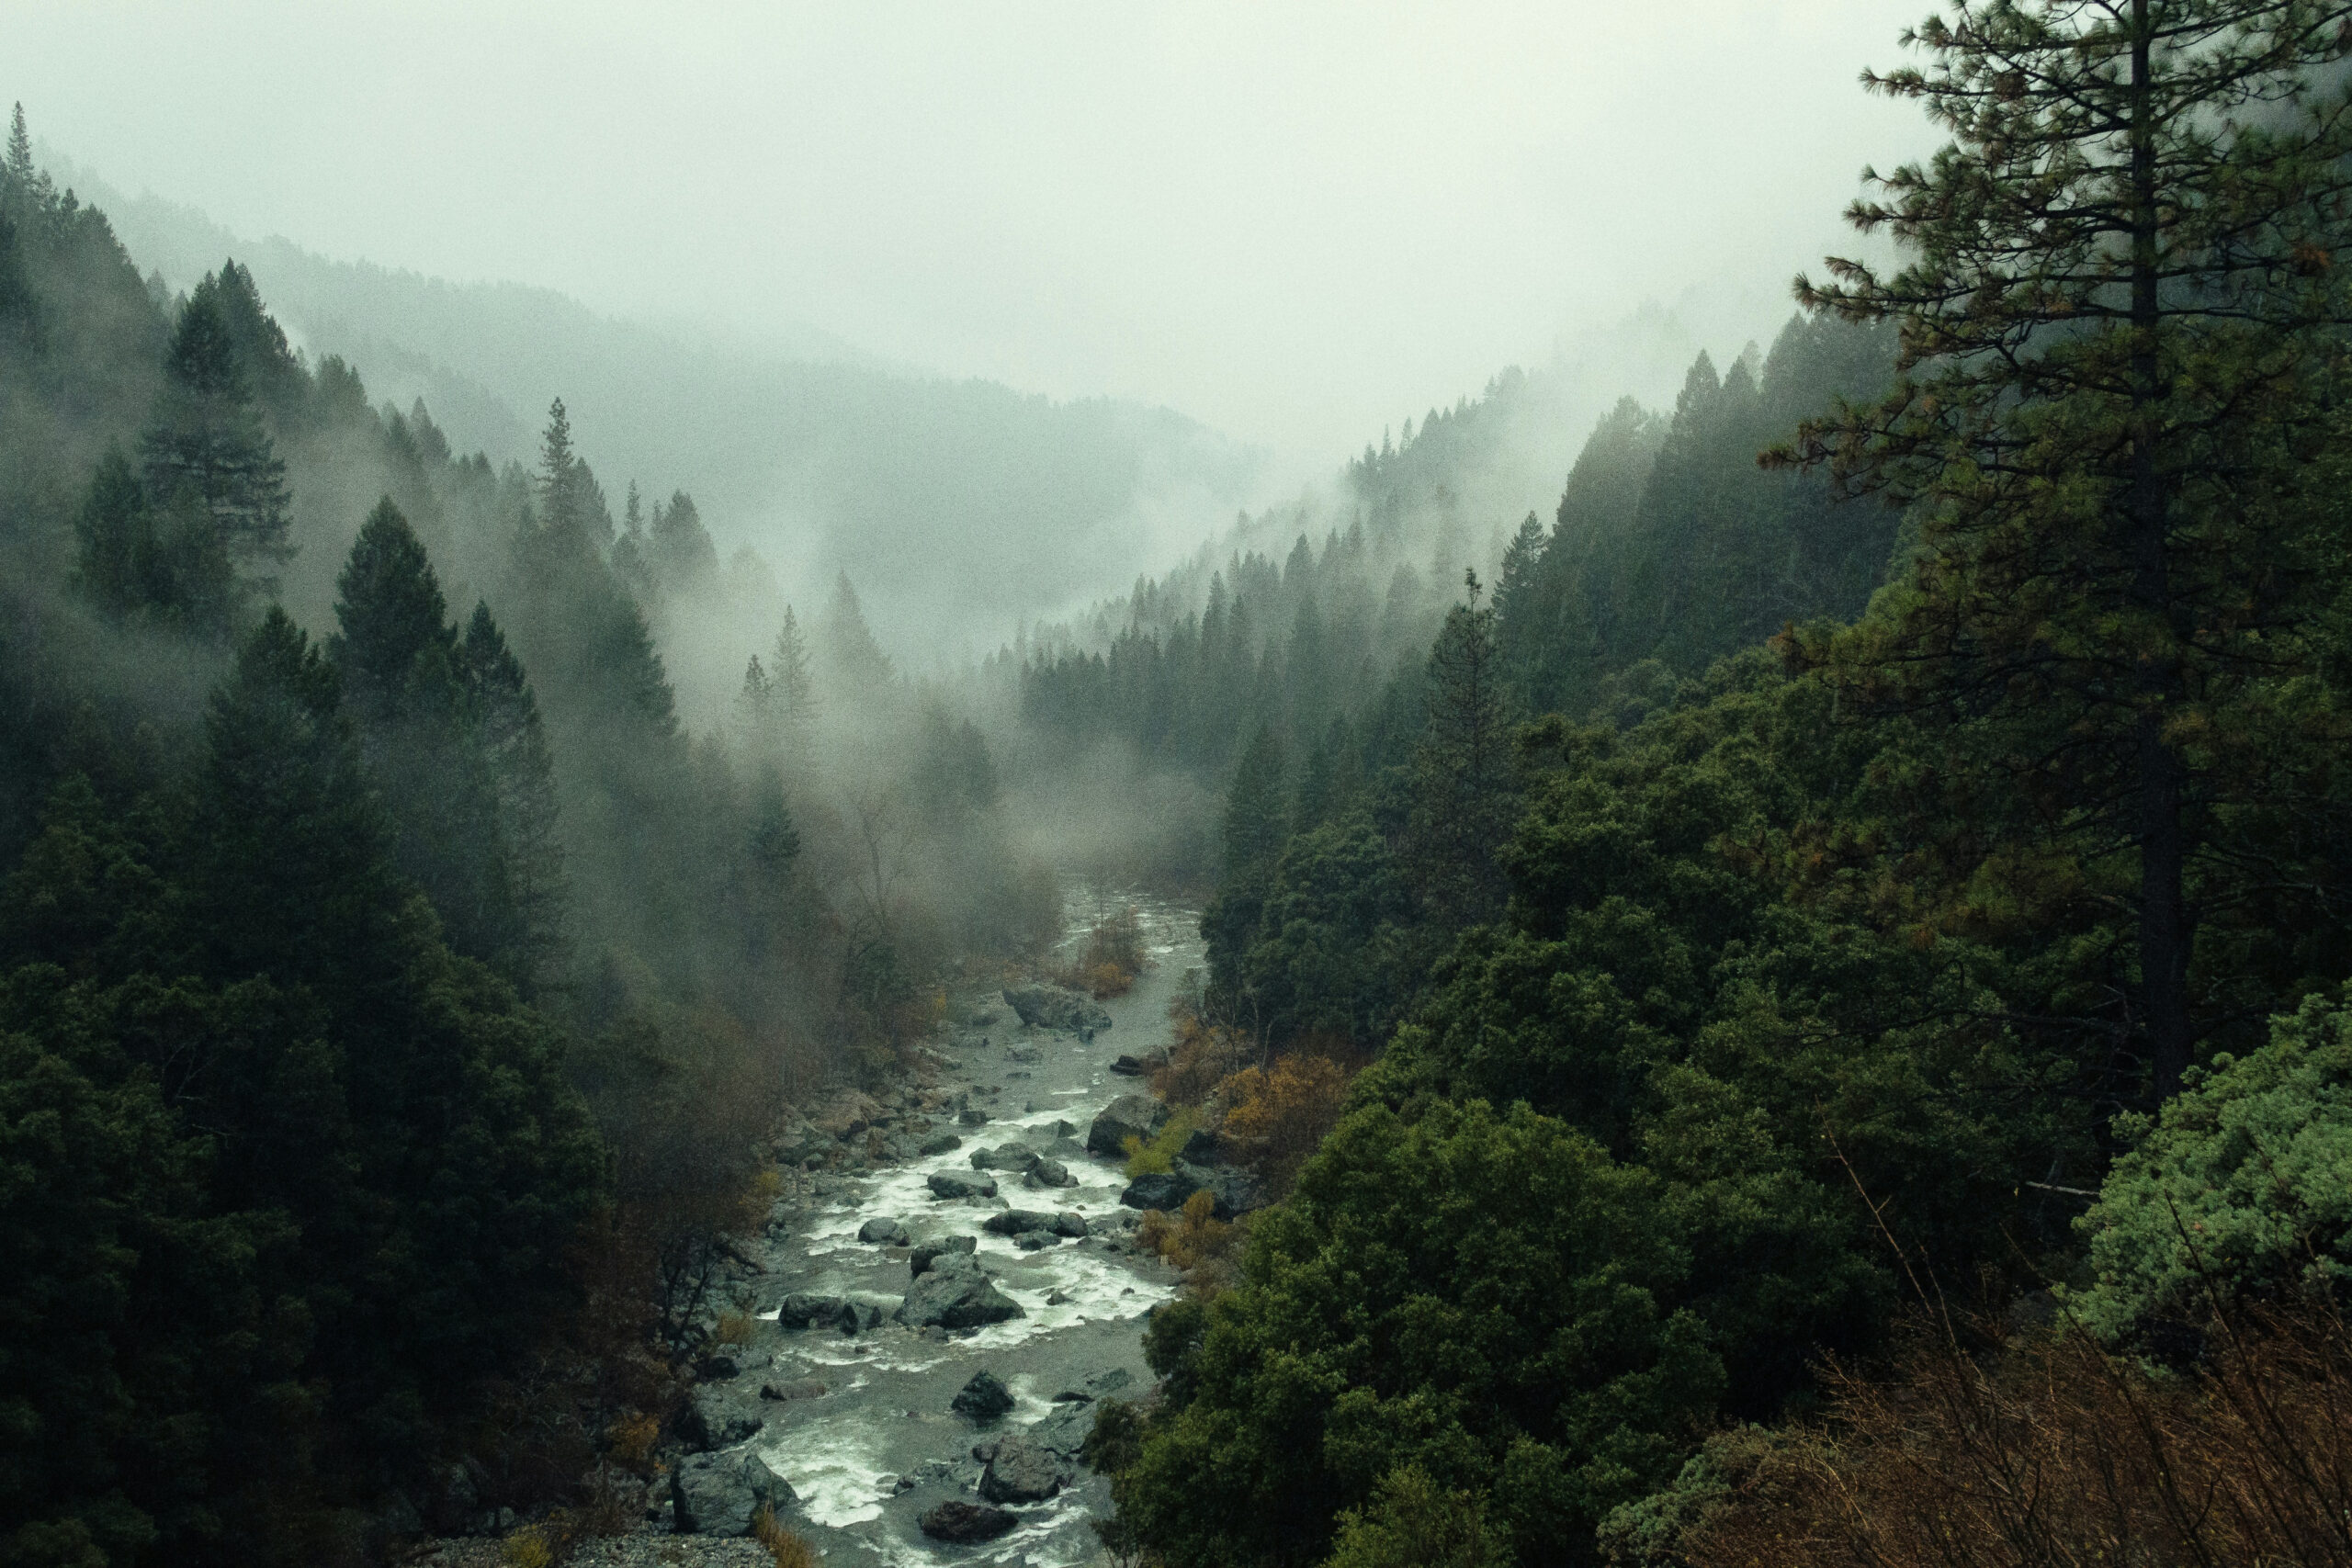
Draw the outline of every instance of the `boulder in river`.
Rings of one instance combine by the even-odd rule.
[[[934,1261],[944,1255],[958,1253],[967,1255],[975,1253],[977,1238],[970,1235],[945,1237],[916,1246],[910,1254],[910,1277],[919,1277],[927,1271]]]
[[[797,1501],[791,1485],[753,1450],[741,1450],[720,1453],[694,1455],[681,1461],[671,1474],[674,1529],[679,1534],[738,1537],[750,1535],[752,1518],[763,1503],[778,1511]]]
[[[780,1327],[790,1329],[805,1329],[814,1326],[837,1326],[845,1305],[841,1297],[801,1293],[784,1296],[779,1305],[777,1321]]]
[[[976,1127],[986,1124],[990,1119],[989,1112],[978,1108],[967,1107],[958,1111],[957,1121],[960,1125]]]
[[[951,1401],[951,1409],[981,1422],[996,1420],[1010,1412],[1015,1405],[1014,1397],[1001,1380],[989,1371],[981,1370],[976,1373]]]
[[[1035,1168],[1043,1157],[1037,1151],[1027,1145],[1017,1141],[1011,1141],[992,1148],[975,1149],[969,1156],[969,1162],[975,1169],[1000,1169],[1014,1171],[1026,1171]]]
[[[877,1217],[866,1221],[858,1233],[858,1239],[863,1243],[887,1245],[905,1245],[910,1239],[904,1224],[895,1218]]]
[[[1015,1432],[1000,1440],[987,1462],[979,1486],[981,1496],[992,1503],[1032,1503],[1046,1500],[1060,1491],[1062,1464],[1053,1451],[1026,1433]]]
[[[793,1402],[822,1397],[828,1393],[827,1385],[811,1378],[777,1382],[774,1382],[762,1383],[758,1396],[763,1400],[775,1402]]]
[[[920,1516],[919,1528],[927,1537],[953,1543],[972,1543],[994,1540],[1012,1530],[1019,1524],[1018,1517],[1002,1508],[952,1499],[935,1506]]]
[[[917,1145],[917,1156],[926,1157],[954,1152],[961,1147],[963,1140],[956,1134],[943,1131],[929,1137]]]
[[[1148,1095],[1130,1094],[1118,1097],[1095,1117],[1089,1129],[1085,1145],[1088,1153],[1115,1159],[1125,1154],[1125,1140],[1129,1137],[1148,1138],[1163,1128],[1170,1113],[1164,1103]]]
[[[1060,1161],[1042,1156],[1023,1173],[1023,1186],[1038,1189],[1051,1189],[1077,1186],[1078,1180]]]
[[[976,1197],[996,1197],[999,1186],[992,1178],[976,1176],[968,1178],[951,1172],[935,1172],[928,1179],[927,1185],[935,1197],[951,1200]]]
[[[719,1386],[695,1389],[680,1411],[676,1424],[679,1438],[690,1450],[704,1451],[730,1448],[756,1435],[764,1427],[764,1417],[756,1408]]]
[[[1026,1315],[1023,1307],[1001,1291],[969,1254],[944,1254],[934,1259],[923,1274],[914,1280],[896,1315],[897,1321],[910,1327],[974,1328]]]
[[[1052,1231],[1055,1227],[1055,1216],[1042,1212],[1014,1209],[1003,1211],[990,1215],[982,1222],[982,1229],[991,1234],[1011,1236],[1028,1231]]]
[[[1003,991],[1004,998],[1024,1024],[1036,1028],[1070,1031],[1088,1040],[1097,1032],[1112,1027],[1113,1021],[1109,1013],[1084,993],[1059,987],[1035,984]]]
[[[1064,1461],[1078,1459],[1096,1423],[1099,1412],[1089,1403],[1069,1403],[1061,1405],[1053,1413],[1028,1429],[1025,1435],[1034,1443]]]

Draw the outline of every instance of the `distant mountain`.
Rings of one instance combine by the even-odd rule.
[[[423,399],[458,448],[527,460],[549,400],[565,399],[576,438],[616,504],[633,479],[649,496],[690,491],[724,552],[749,543],[770,563],[786,592],[805,603],[846,570],[885,639],[912,649],[989,644],[1010,626],[1125,583],[1153,566],[1170,507],[1202,517],[1202,532],[1255,497],[1264,456],[1170,410],[1107,400],[1057,401],[979,380],[952,381],[882,362],[814,328],[780,328],[757,340],[725,341],[703,328],[610,319],[556,291],[510,283],[455,284],[410,272],[323,258],[286,239],[239,237],[196,210],[152,195],[130,197],[53,152],[49,166],[107,214],[136,263],[182,289],[232,255],[250,268],[277,319],[312,357],[337,354],[359,369],[376,400]]]

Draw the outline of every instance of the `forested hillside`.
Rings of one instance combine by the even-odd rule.
[[[6,1190],[0,1292],[0,1562],[334,1562],[380,1543],[387,1498],[436,1496],[435,1475],[461,1452],[514,1506],[566,1501],[618,1423],[661,1420],[681,1367],[711,1331],[710,1266],[756,1196],[756,1148],[786,1095],[888,1068],[930,1019],[944,961],[1023,951],[1059,920],[1049,874],[1013,857],[985,741],[890,677],[845,579],[811,630],[775,626],[727,723],[684,726],[642,609],[712,590],[716,554],[684,491],[616,522],[556,401],[533,470],[454,453],[424,405],[374,407],[355,367],[294,354],[243,266],[226,260],[175,299],[152,291],[106,221],[34,165],[20,112],[0,174],[0,858],[9,868],[0,933],[0,1183]],[[293,574],[333,583],[322,610],[288,615]]]
[[[2342,1314],[2351,860],[2341,332],[2347,182],[2344,7],[2151,1],[2143,6],[1954,6],[1918,30],[1919,67],[1877,80],[1926,104],[1955,139],[1934,161],[1887,174],[1854,217],[1898,243],[1899,266],[1838,264],[1761,363],[1695,364],[1672,412],[1621,404],[1577,457],[1552,525],[1528,519],[1486,582],[1453,573],[1441,625],[1380,540],[1397,498],[1445,500],[1449,468],[1476,460],[1476,406],[1356,466],[1357,520],[1287,560],[1229,563],[1201,615],[1160,616],[1146,583],[1111,648],[1033,661],[1028,711],[1075,734],[1108,731],[1225,782],[1221,880],[1204,920],[1211,973],[1158,1087],[1235,1148],[1309,1147],[1282,1201],[1199,1257],[1193,1292],[1148,1331],[1159,1395],[1104,1416],[1091,1450],[1120,1498],[1104,1540],[1145,1562],[1195,1565],[2341,1562],[2352,1346]]]

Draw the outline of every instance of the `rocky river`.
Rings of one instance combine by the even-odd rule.
[[[958,997],[916,1080],[871,1097],[843,1092],[810,1107],[778,1140],[788,1185],[734,1288],[758,1316],[750,1338],[707,1363],[684,1427],[707,1450],[677,1461],[676,1525],[726,1536],[763,1496],[832,1564],[977,1563],[1070,1568],[1100,1556],[1088,1519],[1109,1509],[1106,1487],[1076,1457],[1100,1398],[1139,1395],[1151,1382],[1139,1348],[1146,1314],[1176,1292],[1176,1272],[1132,1242],[1138,1212],[1119,1203],[1126,1184],[1112,1129],[1085,1145],[1103,1108],[1144,1085],[1114,1065],[1165,1043],[1168,1002],[1200,957],[1195,912],[1135,898],[1151,963],[1127,995],[1076,1009],[1068,998],[1021,998],[1035,1024],[993,993]]]

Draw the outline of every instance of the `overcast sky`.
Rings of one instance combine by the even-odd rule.
[[[1168,403],[1238,434],[1300,454],[1339,454],[1400,415],[1476,389],[1502,364],[1540,362],[1558,339],[1693,288],[1778,304],[1788,275],[1832,244],[1864,163],[1891,164],[1933,144],[1916,107],[1865,96],[1857,71],[1895,62],[1894,35],[1928,0],[1704,0],[1263,4],[1165,3],[734,5],[295,4],[0,0],[0,96],[23,99],[39,135],[119,186],[196,205],[236,231],[459,279],[510,278],[554,287],[614,313],[685,316],[728,327],[803,320],[888,357],[1059,395],[1109,393]]]

